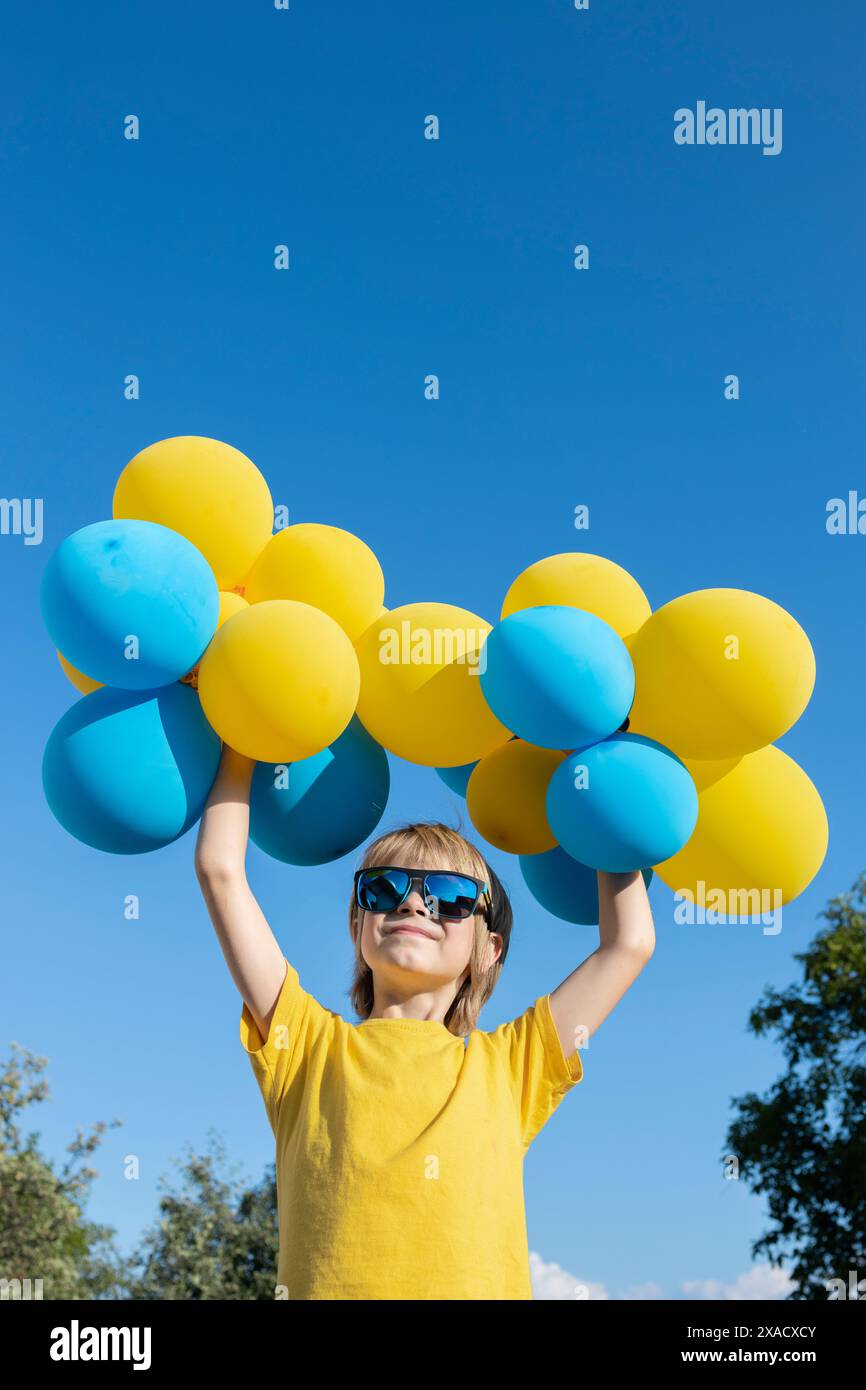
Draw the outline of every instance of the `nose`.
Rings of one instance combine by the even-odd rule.
[[[405,915],[423,915],[430,917],[430,912],[417,888],[413,888],[408,896],[398,909],[399,913]]]

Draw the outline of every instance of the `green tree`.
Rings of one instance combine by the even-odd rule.
[[[209,1151],[202,1155],[190,1153],[181,1168],[181,1190],[173,1191],[163,1179],[160,1218],[146,1234],[134,1261],[137,1273],[129,1282],[129,1296],[135,1299],[178,1300],[274,1300],[278,1246],[277,1200],[274,1165],[258,1185],[247,1189],[234,1173],[222,1173],[225,1163],[224,1145],[211,1134]]]
[[[803,981],[780,992],[769,988],[749,1016],[749,1029],[758,1036],[776,1033],[788,1061],[787,1069],[764,1098],[751,1092],[731,1102],[739,1113],[728,1129],[727,1147],[740,1161],[740,1175],[754,1192],[766,1195],[771,1226],[752,1246],[752,1257],[764,1256],[774,1265],[786,1267],[795,1285],[788,1299],[826,1300],[830,1295],[826,1281],[841,1278],[847,1287],[851,1270],[866,1279],[866,901],[866,873],[845,893],[831,900],[821,915],[828,924],[796,959],[803,964]]]
[[[42,1280],[42,1299],[90,1299],[119,1296],[126,1275],[125,1264],[113,1248],[113,1229],[87,1221],[83,1213],[92,1183],[98,1174],[87,1162],[101,1142],[107,1125],[100,1121],[87,1133],[80,1129],[65,1151],[70,1155],[59,1170],[39,1151],[39,1133],[22,1134],[20,1119],[25,1110],[50,1098],[43,1074],[48,1061],[13,1043],[11,1056],[0,1071],[0,1280]]]

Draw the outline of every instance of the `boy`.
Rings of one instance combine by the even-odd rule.
[[[362,1021],[355,1026],[319,1004],[301,985],[247,884],[244,868],[253,762],[226,748],[197,835],[196,870],[214,927],[243,1002],[239,1035],[260,1087],[276,1142],[280,1246],[276,1296],[291,1299],[382,1300],[531,1300],[522,1167],[529,1145],[563,1098],[584,1076],[579,1051],[643,969],[655,946],[652,919],[642,874],[599,874],[600,946],[551,993],[541,997],[520,1017],[487,1034],[474,1026],[503,966],[511,928],[511,907],[499,881],[474,846],[443,824],[406,825],[370,844],[355,880],[348,921],[356,959],[350,998]]]

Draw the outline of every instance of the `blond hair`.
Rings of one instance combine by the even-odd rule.
[[[486,881],[491,893],[490,919],[480,910],[474,917],[475,930],[469,964],[469,974],[462,982],[445,1016],[444,1025],[455,1035],[463,1037],[474,1029],[482,1007],[491,994],[499,977],[508,947],[512,922],[511,906],[504,886],[478,850],[456,830],[440,822],[404,823],[370,843],[357,867],[362,868],[377,864],[400,864],[406,858],[434,867],[449,868]],[[374,1005],[373,974],[360,952],[361,932],[353,929],[359,910],[352,896],[349,907],[349,924],[355,947],[354,973],[348,994],[356,1014],[363,1020],[368,1018]],[[502,936],[502,948],[498,960],[488,967],[485,963],[491,929]]]

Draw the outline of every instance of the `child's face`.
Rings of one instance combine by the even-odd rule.
[[[405,902],[388,914],[359,911],[361,936],[360,947],[363,958],[375,975],[380,975],[387,986],[399,993],[432,990],[454,982],[457,989],[468,973],[476,927],[475,916],[459,920],[435,918],[426,906],[416,883]],[[419,871],[453,867],[447,864],[407,860],[402,867]],[[490,940],[489,966],[496,959],[498,936]]]

